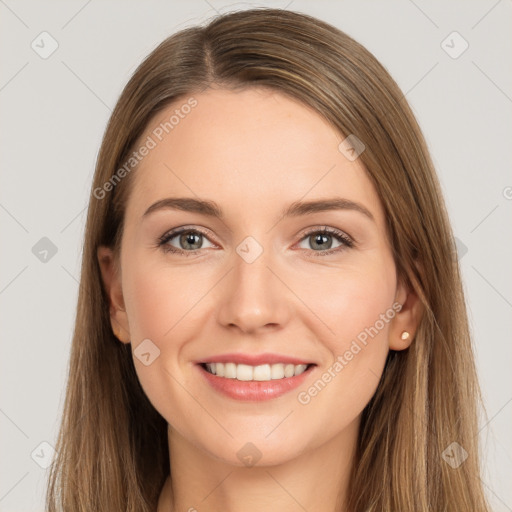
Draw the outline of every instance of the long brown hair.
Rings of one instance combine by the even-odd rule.
[[[109,188],[104,186],[124,164],[154,116],[172,102],[188,98],[214,84],[228,89],[261,86],[277,90],[318,111],[342,136],[354,135],[367,146],[360,158],[383,203],[398,276],[417,293],[425,309],[414,340],[408,350],[390,352],[377,391],[364,411],[346,506],[350,512],[489,511],[481,485],[477,439],[477,406],[481,402],[455,245],[440,187],[424,138],[402,92],[386,70],[369,51],[339,29],[308,15],[277,9],[260,8],[219,15],[205,25],[185,29],[164,40],[137,69],[123,91],[109,121],[99,153],[88,210],[76,320],[62,422],[48,482],[47,510],[79,510],[154,511],[169,468],[166,420],[153,408],[141,387],[134,368],[130,344],[120,343],[112,334],[108,300],[103,288],[96,250],[100,244],[119,249],[125,207],[135,169]],[[468,456],[457,468],[445,461],[444,451],[456,441]]]

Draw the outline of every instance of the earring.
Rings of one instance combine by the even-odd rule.
[[[409,332],[405,331],[403,331],[401,335],[401,339],[403,340],[407,340],[409,337]]]

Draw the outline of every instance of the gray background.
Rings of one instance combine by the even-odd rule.
[[[422,127],[439,175],[454,230],[459,242],[459,254],[481,381],[488,417],[480,419],[484,458],[483,482],[495,511],[512,511],[512,380],[511,373],[512,281],[512,240],[511,233],[512,187],[511,159],[512,135],[512,1],[316,1],[291,1],[229,3],[218,0],[173,1],[88,1],[48,2],[0,0],[1,46],[0,103],[2,108],[0,214],[2,245],[0,268],[1,361],[0,381],[0,511],[42,510],[48,458],[55,441],[61,415],[78,286],[81,250],[87,200],[97,154],[108,117],[122,89],[140,61],[168,35],[219,13],[259,6],[281,7],[309,13],[336,25],[367,47],[384,65],[402,88]],[[49,36],[38,36],[45,30],[59,43],[56,51],[44,60],[30,44],[51,49]],[[455,59],[465,43],[456,36],[447,37],[456,30],[470,47]],[[57,252],[42,253],[48,246],[47,236]]]

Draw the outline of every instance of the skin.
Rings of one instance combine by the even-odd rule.
[[[399,282],[386,233],[383,207],[360,159],[351,161],[337,148],[343,139],[318,113],[280,93],[254,87],[241,92],[213,89],[194,95],[199,104],[142,160],[134,175],[134,186],[127,205],[120,257],[120,272],[116,272],[112,250],[101,246],[97,253],[109,298],[112,326],[121,342],[132,343],[132,350],[148,338],[161,352],[147,367],[134,355],[134,364],[142,387],[155,408],[167,420],[171,475],[162,489],[158,510],[289,511],[334,511],[345,495],[362,411],[375,392],[389,350],[404,350],[413,339],[420,315],[418,297]],[[221,395],[201,379],[194,361],[228,352],[289,354],[318,364],[303,385],[283,396],[262,402],[241,402]],[[403,307],[307,405],[298,402],[298,392],[306,390],[344,353],[365,327],[372,326],[396,301]],[[281,211],[293,201],[331,198],[335,195],[361,204],[372,213],[374,221],[355,210],[334,210],[281,219]],[[188,197],[215,200],[225,213],[224,221],[195,213],[163,208],[143,218],[144,212],[156,201],[168,197]],[[185,251],[199,247],[199,253],[189,257],[163,251],[156,243],[168,230],[185,225],[204,229],[208,235],[192,239],[193,248],[177,236],[167,243]],[[350,249],[329,234],[322,247],[315,246],[316,234],[304,235],[306,228],[337,228],[358,243]],[[262,255],[249,264],[235,250],[250,235],[263,247]],[[254,466],[245,465],[236,454],[250,441],[262,456]],[[176,101],[151,122],[141,140],[185,101]],[[315,258],[322,249],[342,247],[342,251]],[[411,334],[407,341],[399,337],[405,329]]]

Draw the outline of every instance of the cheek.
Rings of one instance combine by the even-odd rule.
[[[202,293],[201,280],[190,279],[185,270],[175,269],[171,271],[158,265],[146,265],[129,267],[126,273],[129,277],[123,287],[129,320],[131,334],[135,343],[145,338],[149,338],[159,345],[166,339],[172,338],[176,340],[175,332],[190,322],[192,307],[199,299]],[[187,321],[180,323],[180,318]]]
[[[180,363],[181,358],[185,358],[183,348],[192,335],[193,326],[200,323],[194,315],[199,309],[193,307],[204,293],[200,285],[194,286],[183,272],[149,264],[132,265],[126,264],[126,279],[123,283],[123,289],[128,316],[135,369],[140,383],[147,397],[158,412],[170,422],[171,417],[174,425],[183,429],[184,420],[187,416],[187,405],[190,405],[190,397],[186,390],[191,387]],[[139,354],[150,353],[148,364]]]
[[[334,271],[318,273],[313,282],[310,276],[307,280],[295,278],[294,290],[299,297],[304,297],[311,314],[307,316],[310,328],[318,334],[322,333],[322,339],[332,353],[344,352],[352,340],[358,337],[363,340],[369,329],[375,334],[371,326],[376,326],[382,338],[386,337],[390,321],[394,315],[392,306],[396,288],[394,277],[394,267],[384,259],[371,265],[348,267]]]
[[[314,314],[310,316],[310,328],[322,334],[321,340],[328,357],[324,358],[318,372],[317,379],[310,388],[303,388],[298,398],[299,403],[305,405],[310,404],[319,411],[333,408],[344,412],[338,418],[352,418],[360,412],[368,402],[376,389],[389,351],[388,336],[390,324],[395,315],[395,311],[392,307],[395,294],[394,266],[375,265],[366,267],[365,272],[353,270],[330,274],[329,279],[321,279],[317,284],[330,287],[322,290],[321,286],[311,288],[307,296],[309,305]]]
[[[189,397],[180,395],[180,388],[175,379],[184,384],[190,378],[187,371],[192,355],[190,351],[190,341],[198,336],[198,330],[204,325],[203,310],[201,301],[211,286],[207,274],[178,267],[174,268],[161,264],[147,263],[147,255],[145,262],[143,258],[126,263],[126,279],[123,283],[135,366],[140,381],[148,396],[159,411],[163,411],[164,404],[176,403]],[[146,366],[138,360],[138,352],[148,352],[158,354],[151,365]],[[167,390],[167,398],[159,405],[160,396],[163,390]],[[143,340],[150,349],[144,349]]]

